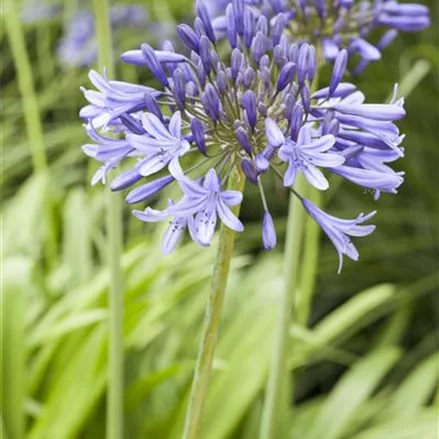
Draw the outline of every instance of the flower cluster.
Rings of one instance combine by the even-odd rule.
[[[85,10],[77,10],[69,22],[65,34],[58,44],[58,57],[62,65],[67,66],[88,66],[95,62],[97,58],[97,43],[95,33],[95,21],[92,12]],[[110,22],[113,29],[117,30],[131,26],[139,28],[146,24],[147,14],[143,7],[137,6],[117,5],[110,8]]]
[[[149,68],[160,85],[157,89],[107,79],[95,72],[90,72],[90,79],[99,91],[83,90],[90,104],[82,110],[81,117],[87,121],[86,130],[94,143],[83,147],[85,153],[103,163],[92,181],[104,180],[107,172],[123,161],[132,164],[111,182],[111,190],[131,189],[126,198],[128,204],[144,202],[173,182],[177,182],[183,195],[179,201],[170,200],[167,208],[161,211],[150,208],[134,211],[135,216],[146,222],[170,220],[163,247],[165,252],[172,252],[185,229],[198,245],[210,245],[218,219],[237,232],[243,231],[243,225],[229,207],[242,203],[243,193],[228,187],[231,173],[240,170],[248,181],[259,188],[263,208],[262,235],[264,245],[268,250],[276,245],[276,235],[263,182],[269,172],[283,180],[284,185],[298,196],[307,212],[322,228],[336,247],[341,263],[343,254],[355,260],[359,256],[349,236],[366,236],[374,230],[374,226],[361,225],[374,214],[362,215],[353,220],[342,220],[329,215],[297,193],[293,186],[299,173],[319,191],[329,188],[328,174],[335,174],[376,193],[395,193],[403,181],[402,175],[387,165],[402,156],[401,136],[394,122],[404,116],[403,100],[396,97],[388,104],[365,104],[365,96],[351,83],[342,82],[348,55],[346,50],[341,50],[336,57],[329,86],[315,91],[313,85],[318,66],[315,47],[306,43],[291,43],[284,32],[287,23],[282,13],[269,20],[241,0],[234,0],[227,8],[227,40],[230,56],[224,57],[219,53],[215,32],[206,6],[199,1],[194,26],[178,25],[177,33],[188,49],[188,54],[175,53],[171,43],[165,43],[163,50],[155,50],[147,44],[121,55],[125,62]],[[104,130],[120,133],[118,138],[103,134]]]
[[[405,4],[399,3],[395,0],[337,0],[333,1],[317,0],[246,0],[256,14],[262,14],[270,19],[281,12],[286,22],[286,32],[295,40],[301,39],[315,45],[321,44],[323,51],[323,56],[328,60],[334,60],[341,49],[347,48],[349,55],[359,54],[361,60],[352,72],[358,74],[371,62],[381,58],[381,51],[391,43],[400,31],[420,31],[430,26],[429,10],[425,5],[414,3]],[[208,1],[209,9],[214,17],[218,17],[214,21],[214,27],[218,35],[226,36],[229,17],[227,1]],[[371,44],[367,39],[372,30],[376,28],[388,28],[376,45]]]

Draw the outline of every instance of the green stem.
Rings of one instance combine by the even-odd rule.
[[[301,252],[301,242],[304,220],[304,212],[300,200],[292,193],[290,199],[285,248],[285,282],[279,310],[278,324],[276,328],[274,347],[264,404],[259,439],[275,439],[287,437],[286,428],[288,413],[291,403],[291,396],[293,388],[293,381],[287,363],[287,355],[289,347],[289,330],[293,317],[293,311],[297,289],[297,279],[299,271],[299,263]],[[295,188],[303,197],[305,195],[306,183],[304,176],[299,174]]]
[[[107,192],[107,235],[109,260],[108,260],[111,276],[109,295],[109,366],[106,423],[106,439],[123,439],[123,421],[124,363],[123,340],[123,300],[122,273],[120,263],[120,257],[122,250],[122,222],[120,200],[119,194]],[[109,19],[109,7],[108,0],[94,0],[99,59],[99,66],[101,70],[106,69],[108,78],[114,77],[111,29]]]
[[[198,439],[200,432],[204,409],[206,401],[211,373],[213,360],[219,332],[225,292],[234,245],[235,237],[235,232],[222,224],[219,236],[219,245],[212,279],[211,290],[206,309],[202,337],[198,354],[186,418],[183,439]],[[243,191],[245,179],[239,167],[235,167],[229,179],[228,189]],[[239,205],[233,209],[235,214],[239,215]]]
[[[47,225],[47,244],[45,247],[47,263],[51,267],[55,266],[58,256],[56,229],[52,215],[52,204],[50,200],[50,195],[47,190],[49,178],[47,160],[44,144],[43,130],[39,105],[33,82],[33,71],[26,47],[26,42],[19,15],[19,9],[20,2],[13,0],[5,0],[3,22],[5,26],[14,62],[23,109],[26,131],[30,152],[34,172],[44,177],[46,193],[44,214]]]
[[[33,166],[36,172],[42,172],[47,170],[47,161],[44,147],[42,123],[41,123],[39,106],[33,83],[33,73],[28,54],[26,48],[26,44],[22,28],[18,9],[20,2],[13,0],[6,0],[5,2],[3,22],[6,28],[16,69],[19,89],[22,97],[22,101],[27,134]]]
[[[298,294],[296,304],[296,318],[298,325],[307,326],[309,317],[316,280],[319,253],[320,227],[311,217],[307,216],[305,224],[305,237],[303,263],[301,264],[300,285],[300,294]],[[322,192],[312,187],[307,198],[317,206],[321,206],[322,200]]]

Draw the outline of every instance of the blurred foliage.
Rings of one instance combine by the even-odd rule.
[[[337,255],[324,237],[317,266],[317,280],[309,324],[292,326],[290,364],[296,375],[296,398],[290,424],[290,439],[437,439],[438,369],[437,315],[438,265],[438,91],[437,2],[430,1],[434,23],[426,33],[401,35],[385,53],[383,62],[371,65],[357,82],[372,102],[387,99],[394,82],[400,82],[408,114],[400,126],[405,135],[406,157],[398,165],[406,174],[406,181],[398,196],[384,195],[379,203],[376,234],[359,241],[360,263],[346,262],[342,275],[336,275]],[[0,434],[6,439],[93,439],[105,437],[106,350],[107,300],[108,279],[104,228],[104,191],[101,187],[89,188],[88,181],[96,166],[85,159],[79,147],[86,139],[77,116],[83,99],[78,87],[87,83],[87,69],[63,69],[56,60],[56,43],[62,32],[62,20],[49,20],[23,25],[43,127],[44,146],[49,166],[48,173],[35,173],[24,126],[23,105],[17,84],[16,73],[4,25],[0,30],[2,93],[2,355],[1,359],[2,387]],[[159,230],[132,219],[126,207],[123,265],[125,284],[124,337],[126,377],[125,438],[179,439],[196,353],[214,252],[186,244],[171,256],[161,256]],[[282,248],[268,254],[260,250],[260,211],[256,190],[248,187],[243,213],[247,231],[239,237],[205,421],[205,439],[252,439],[256,437],[271,348],[282,269]],[[329,210],[341,216],[374,209],[373,197],[344,182],[324,200]],[[188,1],[148,1],[151,19],[185,19],[192,8]],[[287,197],[273,180],[270,191],[279,234],[283,235]],[[146,71],[117,64],[118,79],[150,81]],[[116,48],[117,53],[150,38],[148,27],[143,36],[130,36],[130,46]],[[76,5],[65,2],[65,21]]]

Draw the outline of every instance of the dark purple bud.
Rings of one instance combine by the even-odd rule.
[[[204,88],[206,83],[207,78],[205,70],[202,62],[200,61],[197,66],[197,77],[202,87]]]
[[[313,45],[309,46],[309,53],[308,55],[309,59],[308,74],[308,78],[310,82],[310,83],[314,80],[317,68],[317,60],[316,51]]]
[[[135,204],[143,201],[155,195],[168,185],[174,181],[174,177],[168,174],[167,176],[151,181],[136,188],[129,192],[125,199],[127,204]]]
[[[229,3],[226,9],[226,15],[227,33],[230,45],[233,49],[237,47],[237,29],[234,11],[233,4]]]
[[[120,119],[125,126],[133,133],[139,135],[145,134],[146,132],[142,125],[139,121],[129,114],[125,113],[120,116]]]
[[[250,155],[252,154],[253,149],[251,144],[245,131],[242,127],[238,127],[235,131],[236,138],[244,150]]]
[[[204,129],[203,125],[198,119],[194,118],[191,121],[191,129],[194,142],[198,149],[202,154],[206,155],[206,146],[204,130]]]
[[[270,145],[269,145],[265,147],[262,153],[265,158],[269,161],[271,160],[275,153],[276,152],[276,148]]]
[[[208,83],[206,86],[205,90],[201,97],[202,102],[205,109],[210,118],[215,122],[218,122],[220,119],[220,101],[217,92],[212,84]]]
[[[244,73],[243,81],[245,88],[249,88],[251,87],[255,77],[255,73],[253,69],[254,68],[248,67]]]
[[[274,21],[272,29],[272,34],[273,44],[276,45],[280,42],[280,39],[282,35],[286,25],[286,21],[284,15],[282,14],[278,14],[274,19]]]
[[[257,119],[257,112],[256,97],[253,91],[251,90],[247,90],[244,95],[242,101],[242,103],[246,113],[248,122],[253,130],[256,125]]]
[[[348,52],[343,48],[337,55],[334,65],[332,75],[330,82],[329,91],[329,96],[331,96],[337,88],[340,83],[345,72],[347,66],[348,56]]]
[[[260,32],[261,33],[264,35],[267,35],[268,33],[268,23],[267,19],[264,15],[260,15],[257,21],[256,26],[256,33]]]
[[[250,48],[252,43],[253,38],[255,34],[255,19],[253,11],[249,8],[245,8],[244,11],[244,43],[247,48]]]
[[[284,117],[288,120],[290,120],[292,112],[293,109],[296,103],[296,99],[295,94],[290,93],[285,97],[284,102],[285,108],[284,113]]]
[[[232,52],[231,59],[231,72],[233,81],[236,81],[238,74],[242,68],[244,59],[242,54],[238,49],[234,49]]]
[[[258,32],[253,40],[251,47],[251,51],[254,59],[258,64],[263,55],[265,55],[266,49],[266,38],[262,33]]]
[[[169,88],[169,83],[164,70],[159,61],[152,47],[145,43],[141,47],[142,54],[146,64],[150,70],[154,75],[160,82],[164,87]]]
[[[326,15],[325,4],[325,0],[314,0],[317,13],[321,21],[324,21],[324,19]]]
[[[200,39],[200,41],[199,48],[200,48],[199,52],[206,74],[209,75],[211,71],[211,44],[210,40],[206,36],[202,35]]]
[[[216,81],[218,89],[221,94],[224,94],[227,90],[228,84],[228,80],[226,75],[224,71],[218,71]]]
[[[158,104],[156,100],[152,94],[145,94],[145,109],[156,116],[163,122],[164,122],[163,114],[162,113]]]
[[[305,43],[300,47],[297,59],[297,72],[298,84],[303,85],[307,76],[308,72],[308,67],[309,63],[308,60],[309,46]]]
[[[283,90],[289,85],[290,85],[294,77],[295,73],[295,64],[291,62],[288,62],[282,69],[279,75],[279,76],[276,87],[279,92]]]
[[[196,12],[198,17],[200,18],[204,25],[206,34],[209,39],[214,44],[216,40],[215,35],[210,16],[208,9],[205,4],[201,1],[198,1],[196,7]]]
[[[176,69],[173,76],[173,94],[176,102],[179,109],[184,109],[184,106],[186,98],[186,83],[187,83],[185,75],[182,69]]]
[[[300,129],[302,125],[303,113],[303,109],[301,105],[296,104],[292,111],[290,123],[290,135],[292,139],[296,141]]]
[[[310,94],[309,87],[305,84],[304,84],[300,91],[302,102],[302,104],[306,112],[309,113],[311,109],[310,106]]]
[[[180,38],[188,48],[198,53],[199,53],[199,49],[200,39],[199,37],[191,27],[185,24],[181,24],[177,26],[177,33]]]
[[[137,171],[139,170],[135,168],[127,171],[119,175],[111,182],[110,187],[111,191],[118,191],[126,189],[130,187],[136,183],[144,177]]]
[[[241,167],[244,173],[244,174],[249,181],[254,184],[257,184],[258,180],[258,173],[253,163],[250,159],[246,158],[243,158],[241,162]]]
[[[232,4],[233,8],[234,15],[236,22],[236,29],[238,34],[242,36],[244,32],[244,11],[245,7],[244,4],[244,0],[233,0]]]
[[[271,214],[267,211],[265,211],[263,219],[262,231],[262,235],[263,243],[265,249],[270,250],[275,247],[277,242],[276,233],[273,220]]]
[[[265,173],[269,168],[270,164],[265,155],[261,154],[257,154],[255,158],[255,162],[256,168],[259,173]]]

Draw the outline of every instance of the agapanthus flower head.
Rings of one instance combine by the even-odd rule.
[[[403,100],[396,98],[387,104],[366,104],[364,95],[352,84],[341,82],[346,64],[346,51],[339,52],[329,87],[313,92],[317,62],[315,47],[305,43],[291,43],[283,33],[286,21],[282,13],[268,21],[242,0],[235,0],[227,6],[227,41],[230,55],[224,56],[218,50],[209,15],[203,2],[198,4],[194,26],[179,25],[178,34],[187,47],[186,53],[176,53],[169,42],[159,51],[146,44],[121,56],[124,61],[150,70],[161,84],[155,91],[144,86],[105,80],[93,72],[91,78],[101,92],[86,91],[85,96],[91,104],[80,115],[90,119],[89,124],[117,132],[120,139],[110,141],[90,127],[88,131],[96,146],[87,145],[83,150],[103,163],[94,181],[98,180],[122,161],[131,163],[131,168],[118,175],[110,185],[112,190],[126,189],[138,183],[127,195],[126,200],[129,204],[144,202],[175,181],[181,189],[182,198],[171,202],[162,212],[148,207],[143,211],[136,210],[134,215],[144,221],[153,222],[172,219],[164,239],[164,249],[167,253],[174,248],[185,228],[196,243],[203,246],[210,245],[218,220],[239,233],[245,228],[229,208],[242,203],[243,193],[227,187],[232,173],[242,172],[248,182],[258,187],[264,212],[262,234],[264,246],[269,250],[276,245],[275,227],[269,208],[271,198],[264,193],[264,182],[269,172],[283,180],[284,186],[294,192],[295,177],[300,172],[318,190],[326,190],[330,184],[329,173],[341,175],[360,186],[380,192],[395,193],[403,178],[386,164],[404,154],[400,145],[402,138],[394,122],[404,116]],[[331,217],[313,214],[322,226]],[[337,248],[341,253],[354,258],[354,251]]]
[[[395,0],[336,0],[331,2],[323,0],[246,0],[247,4],[251,5],[255,14],[264,16],[269,20],[282,12],[285,22],[285,32],[293,41],[302,40],[322,48],[323,56],[328,60],[334,60],[339,51],[345,47],[350,55],[359,55],[361,60],[353,73],[360,73],[369,62],[381,59],[381,51],[387,47],[396,36],[398,31],[421,31],[430,25],[429,10],[426,6],[418,3],[400,3]],[[225,37],[227,33],[227,2],[208,2],[211,12],[215,15],[214,26],[220,37]],[[371,31],[376,28],[387,30],[378,43],[374,45],[368,39]]]

